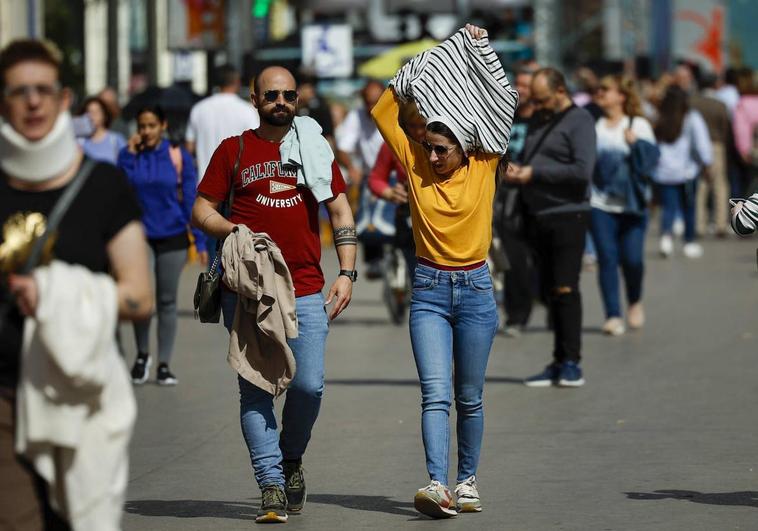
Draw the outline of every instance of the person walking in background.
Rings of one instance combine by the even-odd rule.
[[[753,80],[752,70],[746,69],[740,73],[739,78],[740,97],[735,110],[733,121],[733,128],[736,148],[744,163],[755,169],[758,164],[758,137],[756,129],[758,125],[758,89]],[[747,190],[751,193],[755,190]]]
[[[339,164],[347,170],[350,186],[358,187],[359,195],[359,205],[356,222],[356,228],[363,247],[363,257],[366,264],[366,279],[381,279],[381,262],[383,254],[383,244],[394,232],[394,206],[384,200],[373,197],[368,187],[367,178],[375,164],[380,149],[383,144],[382,137],[372,119],[370,114],[385,88],[379,81],[369,80],[360,92],[363,106],[350,111],[344,121],[336,130],[336,142],[337,146],[336,157]],[[358,162],[354,163],[354,156]]]
[[[321,126],[323,135],[333,146],[335,141],[334,136],[334,126],[329,105],[317,92],[317,79],[311,74],[304,73],[299,76],[298,83],[298,102],[297,116],[308,116],[312,118]]]
[[[354,268],[357,239],[352,213],[345,192],[345,183],[326,141],[315,132],[319,126],[309,117],[296,117],[298,98],[296,82],[289,71],[281,67],[268,67],[258,74],[251,87],[251,101],[260,114],[261,122],[259,128],[245,131],[240,137],[226,139],[216,149],[199,189],[193,212],[193,224],[218,239],[224,239],[242,225],[255,233],[266,233],[281,251],[293,283],[298,336],[287,341],[296,362],[296,372],[287,389],[281,420],[281,435],[277,429],[273,394],[238,373],[241,425],[257,483],[263,495],[256,520],[262,522],[286,522],[289,514],[302,511],[306,500],[306,489],[302,461],[320,410],[324,388],[324,361],[329,324],[350,304],[353,283],[358,276]],[[319,197],[329,212],[340,269],[326,297],[321,293],[326,281],[320,265],[321,247],[318,220],[319,203],[311,184],[320,182]],[[295,135],[302,151],[318,152],[318,159],[330,161],[322,168],[320,163],[303,169],[307,186],[298,186],[298,171],[283,163],[283,141],[291,142]],[[238,306],[238,294],[225,286],[221,296],[224,325],[231,334]],[[229,198],[233,189],[229,219],[218,212],[219,205]],[[334,303],[328,314],[325,305]]]
[[[485,372],[498,321],[492,281],[485,261],[491,244],[495,171],[506,148],[518,99],[486,39],[487,31],[469,24],[442,44],[413,58],[400,70],[371,113],[380,132],[408,174],[409,198],[418,263],[414,276],[410,315],[411,343],[421,386],[422,402],[422,433],[430,484],[418,490],[413,500],[417,511],[436,518],[454,517],[458,512],[477,512],[483,510],[476,479],[483,434],[483,392]],[[399,124],[400,106],[405,102],[415,103],[427,121],[425,139],[421,144],[408,137]],[[448,487],[449,435],[449,412],[453,395],[457,411],[458,462],[456,481],[456,503]]]
[[[80,140],[80,144],[85,154],[92,159],[113,164],[117,163],[119,153],[126,145],[126,139],[119,133],[109,130],[112,120],[111,112],[103,100],[98,97],[90,97],[82,104],[82,114],[86,113],[93,127],[93,132],[91,136]]]
[[[696,197],[698,176],[704,171],[708,171],[713,159],[713,153],[707,126],[699,112],[690,109],[686,92],[677,85],[672,85],[667,90],[659,107],[659,117],[655,128],[655,132],[661,156],[651,176],[656,183],[662,208],[661,221],[660,253],[664,258],[672,255],[674,248],[672,233],[675,218],[678,211],[682,211],[685,225],[683,254],[688,258],[700,258],[703,253],[702,246],[696,242]]]
[[[644,325],[645,318],[642,301],[644,266],[644,243],[648,217],[649,188],[646,180],[656,165],[659,154],[651,125],[642,115],[643,111],[633,80],[619,75],[605,76],[599,85],[597,101],[604,113],[595,126],[597,138],[597,159],[592,185],[591,202],[591,230],[598,256],[598,276],[606,317],[602,330],[605,334],[617,336],[625,332],[619,292],[619,266],[624,277],[628,308],[627,317],[630,328],[639,329]]]
[[[158,324],[158,357],[157,384],[162,385],[176,385],[179,381],[170,370],[169,365],[173,352],[177,326],[177,291],[182,270],[186,262],[189,243],[188,231],[192,207],[196,196],[197,176],[192,158],[185,149],[173,146],[163,137],[168,126],[163,109],[158,106],[149,106],[140,110],[137,115],[138,132],[130,138],[127,146],[119,154],[118,165],[126,174],[138,197],[143,213],[142,218],[149,244],[152,269],[155,275]],[[144,384],[148,379],[151,360],[149,353],[149,337],[151,318],[134,323],[138,354],[132,369],[132,379],[135,384]],[[207,263],[207,253],[204,246],[204,238],[195,236],[201,263]],[[193,233],[200,232],[193,228]]]
[[[505,182],[503,173],[508,165],[501,164],[499,171],[500,178],[495,203],[495,229],[501,238],[509,266],[503,275],[504,284],[505,334],[510,337],[519,337],[526,326],[531,315],[534,296],[535,271],[529,246],[526,241],[523,231],[522,206],[523,202],[519,185]],[[515,86],[519,95],[519,102],[512,127],[507,156],[512,161],[518,163],[522,154],[534,108],[531,98],[531,86],[534,70],[524,68],[516,73]]]
[[[589,221],[589,186],[596,158],[595,122],[590,113],[572,103],[563,74],[552,68],[544,68],[534,74],[531,90],[535,111],[521,158],[522,164],[509,167],[505,175],[506,182],[522,186],[528,241],[536,253],[542,287],[553,322],[554,343],[553,362],[542,372],[525,380],[526,385],[533,387],[556,385],[567,387],[579,387],[585,384],[581,367],[582,302],[579,287],[579,278]]]
[[[727,147],[732,144],[732,127],[727,106],[713,96],[715,93],[716,75],[706,72],[701,72],[697,80],[690,66],[685,63],[677,67],[677,83],[689,96],[689,103],[692,109],[700,113],[707,126],[711,143],[713,161],[708,171],[703,173],[697,193],[696,216],[696,231],[699,236],[705,235],[708,229],[709,219],[709,199],[712,198],[713,210],[713,222],[717,236],[722,238],[726,235],[728,216],[729,179],[727,173]]]
[[[215,78],[217,92],[195,104],[191,110],[185,137],[186,147],[189,152],[195,155],[197,162],[198,175],[202,180],[213,153],[222,140],[237,135],[249,129],[254,129],[259,126],[259,117],[255,108],[240,97],[241,81],[238,71],[232,65],[222,65],[216,69]]]

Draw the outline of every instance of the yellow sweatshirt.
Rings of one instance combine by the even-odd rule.
[[[393,89],[388,88],[372,111],[372,116],[385,140],[407,172],[409,185],[409,200],[417,255],[440,265],[455,266],[464,266],[485,260],[491,243],[492,229],[493,200],[495,191],[495,172],[500,158],[498,154],[476,153],[468,156],[468,164],[460,167],[452,175],[445,177],[438,176],[432,168],[428,154],[421,145],[409,139],[398,123],[399,103]]]

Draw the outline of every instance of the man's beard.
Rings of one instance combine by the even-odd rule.
[[[294,118],[294,113],[286,107],[276,107],[270,112],[261,112],[260,115],[261,120],[270,125],[278,127],[290,126]]]

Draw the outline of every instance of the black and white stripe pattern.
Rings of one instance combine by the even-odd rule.
[[[414,99],[422,116],[427,119],[436,116],[445,117],[447,125],[454,124],[464,149],[468,152],[479,150],[489,153],[505,154],[516,107],[518,102],[518,93],[509,83],[498,57],[490,46],[487,37],[476,40],[464,29],[460,30],[439,45],[414,57],[399,71],[391,82],[398,96],[403,100]]]
[[[731,224],[733,229],[737,234],[742,236],[752,234],[758,226],[758,193],[754,193],[742,203],[742,207],[736,216],[732,216]]]

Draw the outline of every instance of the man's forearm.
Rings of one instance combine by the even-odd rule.
[[[351,270],[355,268],[357,249],[357,239],[355,226],[352,223],[352,216],[350,217],[351,225],[337,226],[334,227],[334,242],[340,264],[340,269]]]
[[[234,225],[209,204],[199,198],[194,205],[192,212],[192,225],[198,228],[205,233],[218,239],[222,239],[232,232]]]

